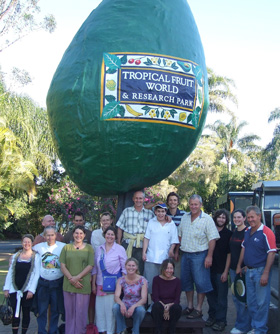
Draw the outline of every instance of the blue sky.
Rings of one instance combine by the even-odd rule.
[[[195,18],[201,37],[204,48],[207,66],[212,68],[216,73],[233,79],[237,87],[236,91],[239,103],[236,113],[240,120],[246,120],[249,124],[244,132],[259,134],[262,138],[261,144],[265,145],[271,140],[274,124],[268,125],[267,121],[269,113],[274,109],[280,106],[280,68],[279,64],[280,56],[280,1],[272,0],[267,1],[259,0],[237,0],[233,1],[219,0],[189,0],[188,2]],[[9,69],[13,66],[25,69],[30,72],[34,82],[23,90],[42,106],[45,106],[45,100],[48,88],[54,72],[64,52],[78,29],[90,13],[101,1],[95,0],[40,0],[42,14],[51,13],[56,17],[58,25],[55,33],[49,34],[42,32],[33,34],[6,50],[0,54],[0,62],[3,70],[8,73]],[[215,114],[209,115],[209,122],[225,117]]]

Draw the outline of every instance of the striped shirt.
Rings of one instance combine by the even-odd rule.
[[[169,209],[167,211],[167,215],[171,217],[173,222],[174,222],[177,227],[180,225],[181,221],[182,218],[185,213],[186,215],[186,211],[182,210],[181,210],[177,208],[177,210],[175,214],[176,215],[172,215]]]

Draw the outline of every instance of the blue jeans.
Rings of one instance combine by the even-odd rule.
[[[139,328],[145,316],[146,312],[144,306],[139,306],[135,308],[135,309],[132,316],[133,320],[133,324],[132,333],[135,334],[139,334]],[[113,307],[113,312],[115,316],[117,324],[117,328],[116,332],[119,333],[125,330],[126,328],[125,318],[121,313],[120,309],[120,305],[116,303]]]
[[[267,325],[268,316],[270,301],[270,289],[271,273],[270,271],[268,284],[265,286],[260,286],[260,279],[263,273],[264,267],[258,267],[260,268],[248,269],[247,268],[246,277],[247,301],[249,313],[252,319],[252,328],[255,329],[256,334],[267,333],[267,329],[266,323]]]
[[[62,292],[62,288],[63,278],[53,281],[45,281],[40,278],[38,282],[37,292],[36,290],[38,301],[38,315],[37,319],[38,327],[38,334],[47,334],[46,328],[48,308],[50,304],[51,319],[50,320],[49,334],[56,334],[57,332],[59,316],[59,310],[58,308],[59,298],[63,298]]]
[[[208,313],[210,318],[216,319],[216,321],[226,323],[227,309],[228,284],[228,281],[224,282],[221,281],[221,274],[215,273],[211,273],[211,281],[213,288],[214,289],[206,294],[209,307]]]
[[[207,250],[201,252],[189,253],[183,252],[181,264],[181,275],[182,291],[194,291],[194,285],[195,283],[197,293],[205,293],[209,292],[213,289],[210,278],[210,268],[205,268],[204,262],[208,252]]]
[[[235,324],[235,328],[243,332],[247,332],[250,331],[251,327],[251,319],[246,303],[243,303],[237,299],[234,295],[232,295],[233,301],[234,302],[237,314]],[[233,283],[235,279],[236,275],[235,270],[231,269],[230,268],[230,272],[231,282]]]

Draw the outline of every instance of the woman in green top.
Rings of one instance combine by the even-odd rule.
[[[83,242],[85,235],[85,230],[84,226],[78,225],[73,230],[73,235],[74,243],[65,245],[60,255],[61,269],[64,275],[63,287],[65,311],[65,332],[68,334],[82,334],[86,333],[88,309],[91,291],[91,271],[94,264],[94,253],[93,249],[90,245]]]

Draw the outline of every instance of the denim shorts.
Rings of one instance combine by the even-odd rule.
[[[194,283],[196,288],[197,293],[205,293],[209,292],[213,290],[210,277],[210,268],[205,268],[204,262],[208,252],[208,250],[204,250],[206,251],[190,253],[183,252],[181,264],[181,275],[182,291],[194,291]]]

